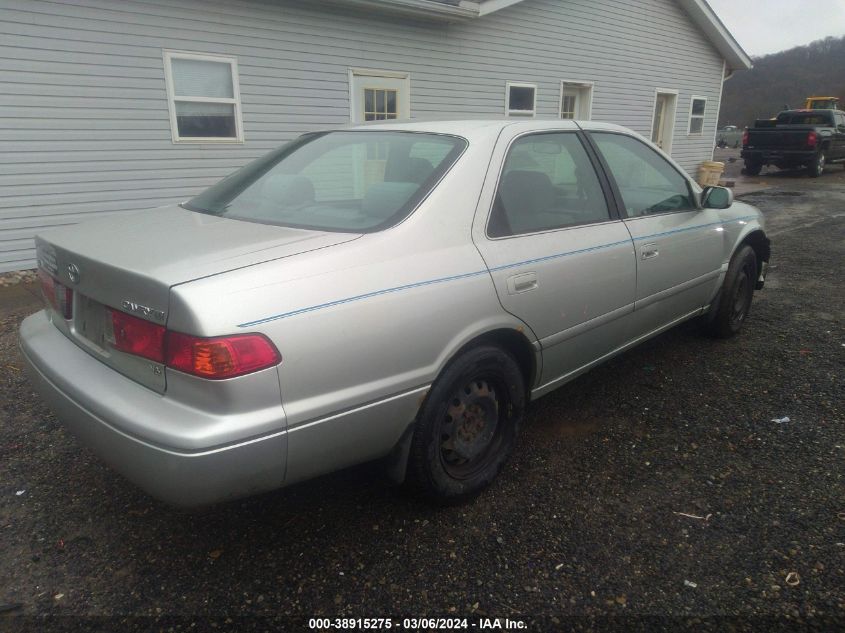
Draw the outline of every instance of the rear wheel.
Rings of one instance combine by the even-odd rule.
[[[421,409],[412,441],[406,481],[410,486],[433,500],[443,503],[455,503],[478,493],[496,477],[512,451],[525,406],[525,385],[519,366],[511,355],[498,347],[482,346],[467,351],[448,366],[435,383]]]
[[[826,166],[826,156],[824,151],[820,151],[812,162],[808,166],[808,172],[811,177],[818,178],[823,174]]]
[[[745,174],[752,176],[756,176],[760,174],[762,170],[762,164],[757,162],[747,161],[745,163]]]
[[[708,333],[721,338],[730,338],[739,332],[748,316],[750,309],[757,276],[757,263],[756,254],[750,246],[744,245],[736,252],[731,260],[723,285],[719,302],[711,319],[707,325]]]

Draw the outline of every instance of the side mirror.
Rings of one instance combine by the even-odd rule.
[[[714,209],[726,209],[733,205],[734,199],[734,195],[732,190],[729,188],[714,186],[704,188],[701,198],[702,207]]]
[[[845,124],[839,124],[837,127],[838,131],[841,132],[845,132]]]

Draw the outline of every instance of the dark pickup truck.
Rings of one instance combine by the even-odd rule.
[[[824,172],[825,166],[835,162],[845,162],[845,112],[837,110],[788,110],[780,113],[774,120],[758,120],[752,128],[746,130],[743,136],[743,147],[741,155],[744,160],[746,174],[758,176],[763,166],[774,165],[781,169],[790,169],[806,165],[810,176],[819,177]]]

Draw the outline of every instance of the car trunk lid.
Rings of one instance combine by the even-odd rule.
[[[48,309],[57,328],[88,352],[123,374],[152,389],[163,393],[166,387],[164,367],[160,363],[115,350],[111,310],[118,310],[157,324],[167,325],[170,287],[197,279],[346,242],[358,238],[358,234],[302,230],[229,219],[193,212],[174,206],[57,229],[36,238],[37,255],[44,293],[64,297],[67,288],[73,309],[68,320],[57,301],[48,301]]]

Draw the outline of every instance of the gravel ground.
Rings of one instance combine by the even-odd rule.
[[[103,465],[69,436],[29,388],[16,345],[16,326],[38,306],[31,283],[0,291],[0,603],[21,605],[0,618],[0,629],[28,630],[201,630],[210,623],[239,630],[306,630],[308,617],[466,616],[472,625],[485,616],[523,620],[530,630],[624,628],[721,630],[729,628],[845,630],[845,429],[841,381],[845,349],[843,265],[845,246],[845,171],[836,166],[823,179],[766,176],[773,189],[746,198],[766,212],[775,251],[767,289],[757,295],[746,331],[731,341],[712,341],[683,325],[614,360],[532,405],[516,456],[492,488],[469,505],[438,510],[408,498],[385,483],[374,465],[360,467],[281,491],[191,514],[180,513],[152,500]]]

